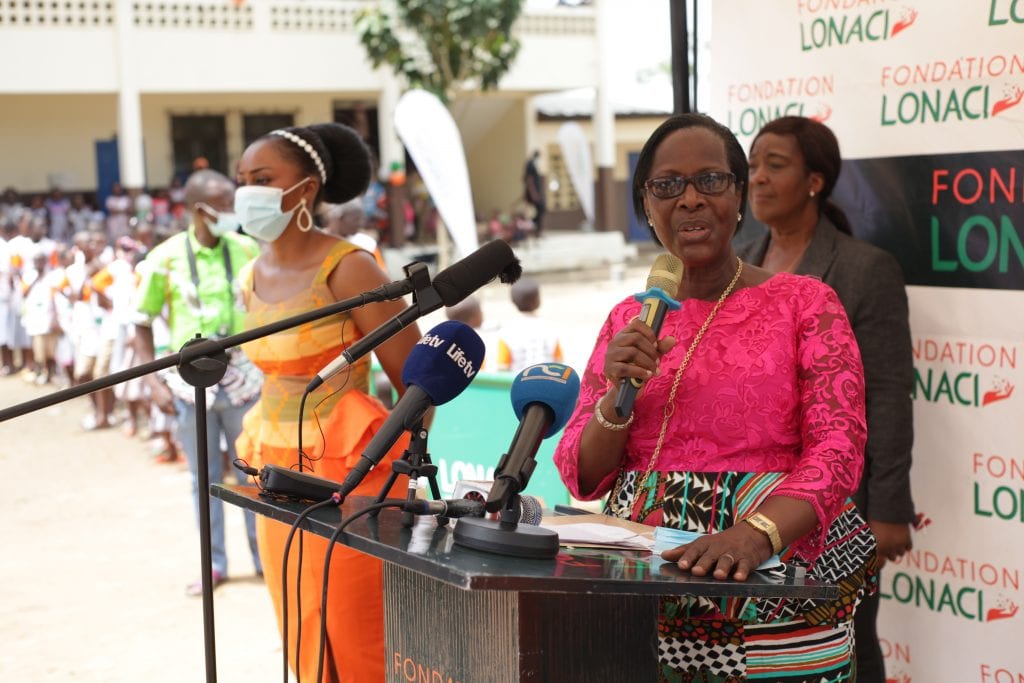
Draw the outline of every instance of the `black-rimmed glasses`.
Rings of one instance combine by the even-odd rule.
[[[684,193],[688,184],[692,183],[698,192],[705,195],[715,196],[723,194],[735,180],[735,175],[727,172],[707,172],[692,176],[670,176],[648,179],[644,184],[645,188],[653,195],[660,199],[669,199],[677,197]]]

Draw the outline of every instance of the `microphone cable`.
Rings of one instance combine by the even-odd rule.
[[[332,506],[339,507],[342,502],[340,494],[334,494],[331,498],[314,504],[303,510],[294,521],[287,536],[283,552],[282,573],[282,623],[283,683],[289,683],[288,656],[288,558],[292,541],[295,534],[302,522],[314,511]],[[295,652],[295,670],[297,683],[301,680],[300,660],[301,644],[301,608],[300,595],[297,589],[297,596],[296,600],[299,610],[296,629],[297,637]],[[301,573],[301,563],[296,569],[299,575],[296,580],[298,589]],[[300,553],[299,562],[301,562],[301,555],[302,535],[300,531]],[[328,558],[330,549],[328,547]]]
[[[326,617],[328,606],[329,573],[332,551],[345,527],[360,517],[371,512],[389,507],[401,507],[407,501],[396,499],[386,499],[380,502],[372,504],[354,513],[347,518],[343,519],[328,541],[328,545],[325,556],[320,618],[320,629],[317,660],[317,673],[315,681],[319,683],[322,681],[326,639]]]
[[[289,531],[282,557],[282,611],[283,653],[285,674],[284,683],[288,683],[287,674],[288,627],[287,612],[287,565],[293,536],[298,528],[298,541],[296,575],[296,604],[301,610],[301,582],[304,546],[304,532],[297,526],[305,516],[300,516]],[[312,463],[321,459],[323,455],[314,459],[305,453],[303,447],[303,435],[304,409],[307,398],[311,393],[307,387],[301,395],[298,416],[298,432],[297,439],[298,471],[303,472],[303,460],[309,461],[309,471],[313,470]],[[313,408],[313,416],[324,446],[322,452],[326,453],[326,439],[317,411],[321,404],[343,388],[348,382],[351,376],[351,369],[347,367],[342,384],[332,391],[328,391],[320,401]],[[302,627],[301,613],[299,612],[296,627],[295,670],[297,683],[301,677],[300,662]],[[342,345],[347,346],[345,342],[345,329],[350,319],[346,319],[342,324],[340,336]],[[324,505],[316,504],[302,513],[306,515]],[[333,503],[333,498],[321,503]],[[340,506],[341,502],[340,496],[336,505]]]

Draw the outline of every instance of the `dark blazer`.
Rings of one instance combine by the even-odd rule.
[[[842,233],[823,215],[795,273],[819,278],[834,289],[845,308],[861,352],[865,372],[867,429],[868,433],[864,474],[854,501],[867,519],[886,522],[913,522],[915,513],[910,490],[911,451],[913,442],[913,409],[911,395],[913,388],[912,346],[908,317],[908,304],[902,270],[893,256],[880,248]],[[743,261],[758,265],[762,263],[770,242],[770,232],[736,248]]]

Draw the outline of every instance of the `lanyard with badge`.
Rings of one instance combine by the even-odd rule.
[[[226,240],[221,239],[221,243],[224,262],[224,270],[227,282],[229,321],[227,329],[222,327],[218,332],[218,336],[226,336],[234,331],[234,284],[233,269],[229,246]],[[198,304],[197,313],[202,324],[202,303],[199,299],[199,286],[200,282],[195,254],[191,244],[190,236],[186,234],[185,244],[192,282],[195,289]]]

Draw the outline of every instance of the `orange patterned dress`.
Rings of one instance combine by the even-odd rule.
[[[238,456],[257,468],[267,463],[290,467],[297,463],[299,403],[305,387],[315,373],[363,335],[348,314],[338,314],[243,345],[246,355],[266,374],[260,400],[246,416],[243,431],[237,443]],[[324,664],[327,680],[380,682],[385,677],[382,570],[378,560],[339,544],[333,551],[329,586],[328,643]],[[302,446],[308,457],[303,470],[340,482],[352,468],[388,413],[379,401],[367,394],[369,362],[366,357],[332,379],[307,398],[304,412]],[[297,615],[301,614],[302,631],[299,675],[302,681],[315,678],[326,538],[304,534],[300,606],[296,611],[294,587],[297,568],[297,541],[292,544],[289,561],[288,641],[289,663],[294,661]],[[335,302],[327,279],[345,256],[358,248],[341,240],[327,256],[308,289],[278,303],[264,303],[254,291],[252,263],[241,272],[247,328],[253,328]],[[261,516],[257,521],[258,544],[266,579],[280,626],[282,622],[281,575],[284,543],[290,526]],[[403,438],[352,494],[376,497],[391,472],[390,462],[401,455],[409,439]],[[393,494],[402,495],[400,481]]]

